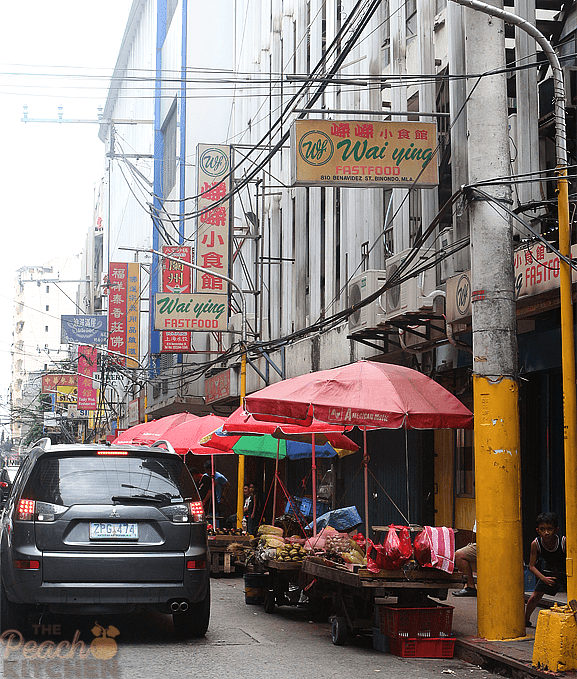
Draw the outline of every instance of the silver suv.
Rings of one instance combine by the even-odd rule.
[[[172,614],[175,630],[180,636],[202,637],[208,628],[210,613],[210,571],[206,520],[197,488],[181,457],[165,442],[159,442],[152,447],[93,445],[51,445],[49,439],[43,439],[31,449],[20,467],[1,518],[0,533],[0,631],[26,628],[32,614],[48,610],[57,614],[92,614],[129,613],[141,604]]]

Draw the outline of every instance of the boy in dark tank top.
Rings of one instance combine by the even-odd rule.
[[[558,516],[552,512],[543,512],[537,517],[536,528],[538,535],[531,544],[529,570],[537,577],[537,583],[534,591],[527,602],[525,617],[527,628],[532,626],[530,619],[531,615],[544,594],[548,594],[554,596],[565,583],[566,573],[566,538],[558,536]]]

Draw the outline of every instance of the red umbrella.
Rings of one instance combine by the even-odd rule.
[[[137,425],[128,429],[117,437],[112,444],[130,444],[149,445],[161,439],[166,438],[166,434],[173,428],[185,421],[199,419],[191,413],[179,413],[168,416],[155,420]]]
[[[306,374],[271,385],[245,398],[245,410],[256,418],[298,424],[308,424],[313,418],[326,423],[372,429],[379,428],[433,429],[442,428],[472,428],[473,415],[458,399],[439,384],[425,375],[404,366],[362,360],[343,367]]]
[[[338,368],[306,374],[271,385],[245,398],[244,409],[256,418],[271,421],[306,424],[315,419],[332,424],[361,427],[364,434],[364,454],[367,455],[366,430],[380,428],[430,429],[445,428],[473,428],[473,414],[453,395],[435,381],[423,374],[411,369],[393,364],[372,362],[364,360]],[[365,530],[368,538],[368,470],[365,462]]]

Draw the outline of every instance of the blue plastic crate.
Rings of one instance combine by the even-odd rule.
[[[308,498],[302,498],[301,503],[300,510],[301,514],[305,517],[312,517],[313,513],[313,503],[312,499]],[[330,510],[330,503],[325,502],[317,500],[316,507],[318,517]]]

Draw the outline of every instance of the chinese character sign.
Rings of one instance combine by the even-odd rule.
[[[291,134],[292,184],[297,185],[395,188],[415,186],[422,187],[435,187],[438,183],[438,163],[435,151],[437,144],[436,123],[409,122],[298,120],[292,125]]]
[[[197,207],[199,212],[197,232],[196,255],[196,264],[205,269],[214,271],[228,277],[229,273],[229,256],[231,220],[231,202],[228,196],[231,185],[231,156],[230,147],[225,145],[215,146],[200,143],[197,147],[198,183],[198,196]],[[228,294],[228,284],[222,279],[208,273],[196,272],[196,291],[217,294]]]
[[[87,343],[97,345],[106,345],[108,333],[107,322],[107,317],[102,315],[61,315],[61,344],[74,343]]]
[[[69,389],[77,387],[77,376],[74,374],[44,374],[42,377],[42,393],[51,394],[57,392],[59,387],[64,387]]]
[[[140,312],[140,274],[139,263],[110,263],[109,270],[108,349],[124,356],[114,356],[117,362],[128,367],[138,367],[139,348]]]
[[[162,263],[163,270],[162,283],[162,291],[169,293],[192,293],[192,269],[184,264],[163,258]],[[161,353],[190,353],[192,349],[192,336],[190,332],[167,331],[161,333]],[[178,245],[180,246],[163,246],[162,253],[191,264],[193,252],[190,246]]]
[[[78,346],[78,377],[77,408],[84,410],[96,410],[98,406],[97,391],[93,386],[93,376],[97,369],[97,351],[96,347],[88,346]]]

